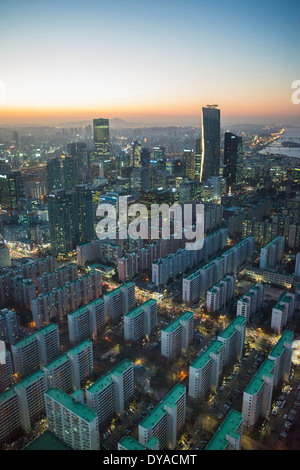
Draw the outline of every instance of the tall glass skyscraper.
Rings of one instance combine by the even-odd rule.
[[[201,168],[200,181],[205,181],[212,176],[219,176],[220,172],[220,110],[216,108],[216,105],[208,106],[202,108],[202,151]]]
[[[54,190],[58,190],[62,188],[62,182],[61,163],[61,159],[59,158],[53,158],[48,161],[46,168],[46,174],[48,190],[49,193]]]
[[[109,129],[109,119],[98,118],[100,119],[94,119],[93,122],[94,140],[95,154],[91,156],[91,161],[97,161],[100,159],[110,159],[110,152]]]
[[[230,132],[226,132],[224,139],[224,164],[223,175],[226,179],[226,187],[228,191],[229,187],[242,181],[243,161],[243,151],[242,138]]]

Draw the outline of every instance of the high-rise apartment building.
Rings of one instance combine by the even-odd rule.
[[[183,350],[187,351],[193,339],[194,329],[194,314],[188,311],[184,313],[177,319],[161,331],[161,355],[169,359],[174,358],[179,355]]]
[[[231,410],[206,447],[205,450],[221,451],[226,450],[241,450],[241,442],[243,430],[243,415],[235,410]]]
[[[96,412],[99,420],[99,425],[101,426],[108,423],[115,413],[122,415],[124,412],[126,406],[132,399],[134,391],[134,383],[133,362],[125,358],[123,361],[102,377],[86,390],[86,395],[87,405]]]
[[[0,340],[8,344],[14,344],[18,338],[19,334],[19,323],[18,318],[15,312],[7,309],[0,310]]]
[[[256,283],[256,284],[243,295],[243,297],[238,300],[237,305],[236,315],[245,317],[248,323],[253,317],[255,313],[261,309],[264,295],[264,288],[263,284]]]
[[[271,329],[277,333],[281,333],[285,326],[287,325],[288,321],[292,319],[294,313],[295,305],[295,294],[288,292],[284,292],[272,310],[271,325]]]
[[[186,387],[178,383],[167,395],[150,413],[139,425],[139,443],[146,446],[153,437],[159,441],[159,449],[169,449],[173,450],[177,444],[178,437],[185,423],[186,405]]]
[[[266,359],[261,366],[245,390],[243,396],[242,412],[245,425],[249,427],[254,425],[260,417],[268,418],[271,408],[272,398],[274,383],[274,376],[275,362],[270,359]]]
[[[78,390],[83,386],[85,382],[91,375],[93,371],[93,363],[94,365],[93,356],[93,348],[91,340],[85,340],[67,352],[68,357],[70,361],[72,382],[74,391]]]
[[[131,310],[135,307],[135,286],[134,282],[128,282],[113,290],[103,296],[104,300],[105,315],[108,320],[114,323],[120,321],[121,317],[127,314]]]
[[[150,338],[151,335],[157,323],[157,301],[154,299],[149,299],[149,300],[140,305],[126,314],[124,316],[124,337],[125,341],[137,341],[145,337]]]
[[[283,236],[278,236],[266,245],[265,247],[261,248],[260,259],[260,268],[264,269],[267,268],[272,268],[282,259],[284,255],[285,239]]]
[[[5,350],[4,354],[3,352],[4,357],[4,361],[0,363],[0,393],[4,392],[7,389],[12,386],[13,382],[13,368],[11,354],[9,350]]]
[[[85,405],[76,401],[73,397],[58,389],[52,388],[45,393],[45,401],[48,429],[74,450],[100,450],[100,443],[98,419],[97,414]]]
[[[68,319],[69,337],[71,343],[75,344],[86,339],[91,338],[96,339],[100,333],[104,331],[105,323],[104,301],[103,298],[100,298],[78,309],[74,312],[68,315]]]
[[[77,186],[75,190],[63,190],[54,192],[48,196],[48,207],[50,230],[50,236],[52,252],[56,256],[60,254],[66,254],[75,249],[77,244],[89,241],[94,237],[93,212],[93,206],[92,193],[83,186]]]
[[[60,349],[60,343],[58,325],[52,324],[23,339],[11,346],[12,355],[14,367],[14,371],[19,377],[24,377],[32,373],[40,367],[42,367],[59,355]]]

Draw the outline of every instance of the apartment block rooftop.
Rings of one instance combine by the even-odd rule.
[[[166,406],[170,407],[174,407],[176,403],[182,395],[186,393],[186,387],[178,383],[166,396],[149,414],[149,415],[144,418],[140,424],[140,426],[146,429],[154,426],[166,413],[165,408]]]
[[[20,382],[18,383],[14,386],[15,390],[21,390],[31,385],[37,381],[45,377],[44,374],[45,373],[41,370],[39,370],[24,379]]]
[[[48,396],[53,399],[60,404],[85,421],[90,423],[97,419],[97,413],[85,405],[81,403],[76,401],[69,395],[61,390],[52,388],[45,392],[45,396]]]
[[[237,438],[241,436],[237,432],[238,429],[243,422],[243,417],[241,413],[235,410],[231,410],[226,418],[216,432],[204,450],[226,450],[228,444],[227,435]]]
[[[148,300],[142,304],[133,309],[125,315],[124,316],[124,317],[129,318],[133,318],[141,313],[145,307],[151,307],[151,306],[156,304],[157,303],[155,299],[150,299]]]
[[[210,346],[197,357],[191,365],[190,367],[192,367],[196,369],[200,369],[204,367],[210,359],[210,354],[219,354],[224,345],[220,340],[214,339]]]
[[[285,330],[281,337],[275,346],[272,350],[269,355],[269,357],[277,358],[281,356],[285,350],[286,349],[284,345],[285,343],[289,343],[291,345],[293,341],[294,334],[293,332],[289,330]]]
[[[127,437],[123,437],[119,442],[119,444],[127,450],[135,451],[140,450],[147,450],[147,449],[144,445],[140,444],[137,440],[129,436]]]
[[[58,325],[53,323],[50,324],[42,328],[35,333],[35,335],[39,336],[42,335],[55,331],[58,331]]]
[[[254,376],[251,381],[246,388],[244,392],[250,395],[252,395],[257,394],[263,385],[264,381],[263,378],[264,376],[272,378],[274,377],[273,371],[274,369],[274,363],[271,359],[266,359],[262,364],[261,366]]]
[[[128,368],[133,366],[133,362],[128,359],[125,359],[116,366],[99,379],[87,389],[90,393],[95,394],[99,393],[112,383],[112,377],[113,375],[118,376],[122,375]]]
[[[88,340],[86,340],[81,343],[77,345],[68,351],[67,354],[75,355],[83,351],[87,348],[91,347],[92,345],[92,341]]]
[[[173,322],[163,329],[161,330],[167,333],[171,333],[175,331],[181,324],[182,321],[187,322],[192,318],[194,317],[194,314],[192,312],[186,311],[180,317],[173,321]]]
[[[228,339],[235,333],[236,329],[236,327],[241,326],[245,326],[246,328],[246,319],[242,316],[237,316],[222,333],[221,333],[218,335],[224,339]]]

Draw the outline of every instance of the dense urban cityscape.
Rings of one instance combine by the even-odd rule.
[[[11,133],[1,128],[1,262],[0,283],[1,305],[0,330],[2,342],[6,345],[5,362],[1,365],[0,442],[3,449],[19,449],[42,446],[64,446],[75,449],[259,449],[294,448],[299,437],[297,422],[300,411],[300,352],[297,348],[300,329],[300,174],[299,159],[287,156],[290,148],[298,148],[299,144],[288,145],[285,156],[276,153],[277,145],[284,149],[287,130],[276,128],[236,128],[234,132],[221,132],[220,110],[213,104],[202,108],[202,129],[178,127],[129,129],[110,128],[109,119],[99,118],[84,127],[55,129],[19,129]],[[204,244],[199,250],[188,250],[185,241],[174,232],[175,221],[170,211],[171,235],[169,239],[133,238],[110,240],[96,238],[97,208],[103,204],[113,204],[117,213],[120,196],[127,196],[129,206],[141,201],[150,211],[152,203],[182,206],[201,203],[204,207]],[[274,153],[264,150],[271,145]]]
[[[22,117],[24,109],[10,116],[0,108],[0,450],[94,450],[126,456],[142,449],[155,457],[158,451],[195,454],[203,450],[299,450],[300,436],[300,144],[299,107],[295,101],[289,106],[297,107],[298,114],[294,120],[278,113],[277,119],[229,119],[225,104],[204,88],[194,123],[174,118],[144,120],[107,111],[106,105],[72,119]]]

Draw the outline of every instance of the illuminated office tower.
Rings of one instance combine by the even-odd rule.
[[[153,298],[148,300],[134,309],[128,312],[124,317],[124,337],[125,341],[137,341],[145,337],[150,338],[151,334],[153,331],[157,323],[157,302]]]
[[[73,392],[73,387],[71,371],[71,363],[69,358],[67,354],[64,354],[56,359],[45,366],[43,368],[46,380],[47,390],[51,388],[57,388],[67,393]]]
[[[176,447],[179,433],[185,425],[186,405],[186,387],[178,383],[155,408],[143,420],[139,425],[139,443],[146,446],[153,437],[159,441],[159,449],[168,449],[172,450]]]
[[[207,179],[213,176],[219,176],[220,172],[220,110],[213,106],[202,107],[202,153],[201,170],[200,181],[207,181]]]
[[[0,393],[1,393],[13,385],[13,368],[11,355],[10,351],[6,350],[4,354],[5,359],[3,363],[0,362]]]
[[[131,162],[131,166],[136,167],[140,167],[141,165],[141,153],[142,151],[141,142],[137,141],[133,141],[131,145],[132,149]]]
[[[295,294],[289,292],[285,292],[280,298],[272,310],[271,329],[277,332],[277,333],[281,333],[283,329],[287,324],[289,320],[293,317],[295,306]]]
[[[69,156],[68,156],[63,159],[63,185],[64,189],[72,189],[77,183],[77,170],[76,161],[73,157]]]
[[[0,448],[4,445],[11,441],[15,440],[19,435],[21,428],[20,416],[19,409],[18,399],[14,387],[12,387],[4,392],[0,394]]]
[[[2,309],[4,310],[0,310],[0,340],[8,344],[14,344],[19,336],[19,327],[18,318],[15,312],[7,309]]]
[[[195,399],[203,399],[207,392],[212,389],[215,390],[218,388],[220,375],[222,371],[224,362],[224,343],[216,339],[215,339],[207,349],[200,354],[190,366],[189,371],[189,396]]]
[[[46,380],[43,371],[37,371],[19,383],[14,387],[18,400],[21,426],[24,432],[29,432],[34,423],[42,418],[45,410],[45,403],[44,394],[46,390]]]
[[[20,202],[20,198],[24,197],[24,189],[22,176],[20,171],[11,171],[0,175],[0,205],[2,210],[11,211],[19,209]]]
[[[264,269],[268,268],[272,268],[282,259],[284,255],[285,239],[283,236],[278,236],[266,245],[265,247],[261,248],[260,259],[260,268]]]
[[[185,312],[177,319],[161,331],[161,353],[163,357],[170,358],[174,358],[179,355],[183,351],[187,351],[193,339],[194,329],[194,314],[191,312]]]
[[[96,155],[92,156],[92,161],[97,161],[100,159],[110,159],[110,152],[109,129],[109,120],[100,118],[98,119],[94,119],[93,122],[94,147]]]
[[[153,153],[154,161],[158,161],[165,158],[166,154],[166,148],[162,146],[157,146],[159,147],[153,147]]]
[[[84,383],[91,375],[93,371],[93,350],[92,343],[89,339],[84,341],[67,352],[67,355],[70,360],[71,368],[71,374],[73,386],[74,391],[81,388]]]
[[[102,377],[86,390],[86,395],[87,405],[96,412],[99,419],[100,426],[109,422],[115,413],[122,415],[126,406],[132,399],[134,391],[134,383],[133,362],[125,358],[123,361]]]
[[[35,335],[38,343],[39,359],[41,368],[50,362],[58,356],[60,352],[60,341],[58,325],[56,324],[51,324],[36,332]]]
[[[201,158],[202,154],[201,149],[201,138],[197,139],[196,140],[195,159],[195,180],[200,181],[201,171]]]
[[[14,372],[21,377],[25,377],[37,370],[40,366],[39,353],[38,342],[35,334],[32,334],[11,346],[12,358],[13,358]]]
[[[135,286],[134,282],[129,282],[122,285],[118,288],[108,293],[103,296],[104,300],[105,311],[105,315],[108,320],[112,322],[117,322],[125,315],[131,310],[135,307]]]
[[[85,405],[76,401],[73,397],[58,389],[52,388],[45,393],[45,401],[48,429],[53,433],[61,440],[74,450],[100,450],[100,446],[99,427],[97,414]]]
[[[288,382],[290,374],[293,351],[293,345],[294,333],[289,330],[285,330],[281,337],[275,346],[269,354],[268,359],[272,360],[275,364],[274,373],[274,386],[276,386],[282,382]]]
[[[226,187],[228,191],[231,186],[242,182],[243,176],[243,149],[242,138],[230,132],[226,132],[224,138],[224,164],[223,175],[226,180]]]
[[[204,450],[224,451],[222,450],[241,450],[241,442],[243,430],[243,418],[242,414],[234,410],[231,410],[226,418],[216,432]]]
[[[54,159],[50,159],[47,163],[46,169],[46,173],[48,192],[49,193],[55,190],[58,190],[62,188],[62,180],[61,163],[61,159],[59,158],[52,158]]]
[[[245,339],[246,319],[240,316],[234,319],[225,330],[221,332],[218,336],[218,341],[222,342],[224,346],[223,353],[224,366],[230,365],[237,361],[241,359],[243,351]]]
[[[190,179],[190,180],[194,180],[195,178],[195,159],[194,152],[191,150],[184,150],[184,158],[186,169],[186,177]]]
[[[66,254],[72,251],[76,247],[78,240],[78,214],[76,204],[76,200],[74,191],[67,191],[61,190],[49,195],[48,198],[48,206],[51,246],[53,255]]]
[[[271,408],[272,398],[274,383],[274,378],[275,362],[270,359],[266,359],[261,366],[245,390],[243,396],[242,412],[245,425],[249,427],[254,425],[260,417],[266,418],[269,416]]]

